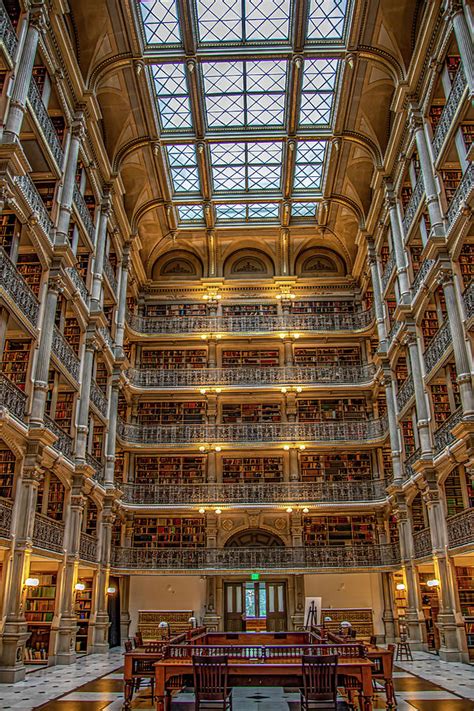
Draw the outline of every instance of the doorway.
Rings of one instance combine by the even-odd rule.
[[[287,594],[285,581],[250,581],[236,582],[232,581],[224,583],[224,596],[225,600],[224,613],[224,630],[229,631],[285,631],[287,627]]]

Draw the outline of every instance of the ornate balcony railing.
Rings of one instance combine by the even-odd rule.
[[[391,327],[387,337],[388,343],[391,344],[395,338],[401,328],[401,324],[402,325],[400,321],[394,321],[394,322]]]
[[[27,174],[23,176],[15,176],[14,181],[34,215],[44,234],[52,244],[53,241],[52,232],[53,225],[48,212],[41,197],[29,175]]]
[[[33,541],[34,546],[50,551],[63,552],[64,548],[64,523],[52,519],[42,514],[36,513],[34,522]]]
[[[421,286],[424,282],[427,275],[430,271],[436,260],[426,259],[421,266],[413,282],[411,290],[412,299],[414,299],[419,290]]]
[[[373,309],[351,314],[340,313],[318,314],[294,314],[278,316],[262,315],[232,317],[176,317],[172,318],[162,317],[145,317],[128,313],[127,320],[129,327],[137,333],[146,334],[165,334],[227,332],[241,333],[258,332],[313,331],[320,332],[331,331],[361,331],[366,329],[373,323],[374,315]]]
[[[0,373],[0,406],[4,407],[20,421],[24,423],[25,415],[25,407],[27,399],[27,395],[21,390],[2,373]]]
[[[193,549],[150,549],[115,547],[112,551],[112,567],[122,569],[193,570],[243,570],[314,569],[319,571],[323,569],[370,568],[389,568],[400,563],[400,555],[398,547],[392,543],[383,545],[358,545],[350,547],[338,546],[253,548]]]
[[[16,34],[11,22],[8,14],[2,2],[0,4],[0,40],[3,44],[12,63],[18,42]]]
[[[52,446],[53,448],[68,459],[72,461],[73,457],[73,438],[60,427],[57,424],[53,419],[46,415],[45,414],[44,420],[46,427],[58,437],[57,441]]]
[[[81,560],[96,562],[98,553],[98,547],[97,538],[84,532],[81,533],[79,554]]]
[[[104,468],[101,462],[92,455],[90,453],[86,453],[86,463],[94,469],[95,473],[94,480],[101,484],[104,482]]]
[[[94,241],[94,224],[85,200],[78,187],[75,184],[73,194],[73,202],[83,226],[92,242]]]
[[[442,112],[432,143],[434,160],[436,160],[440,152],[452,124],[467,85],[462,65],[458,69],[449,95],[445,106]]]
[[[405,466],[406,480],[414,476],[415,472],[413,468],[413,464],[420,459],[421,455],[421,449],[419,446],[410,456],[406,458],[405,462]]]
[[[397,403],[399,412],[401,412],[406,405],[411,399],[414,395],[414,384],[413,379],[411,375],[409,375],[400,387],[397,394]]]
[[[468,545],[472,545],[474,542],[474,508],[470,508],[447,519],[447,526],[449,546],[453,548]]]
[[[430,529],[428,528],[418,531],[413,534],[414,552],[416,558],[420,558],[431,555],[432,551],[432,545]]]
[[[429,374],[440,361],[446,352],[452,341],[450,326],[447,319],[442,325],[437,333],[429,344],[424,353],[424,357],[426,373]]]
[[[421,173],[420,173],[412,193],[405,212],[403,220],[403,226],[405,235],[407,235],[413,222],[413,220],[422,200],[425,190],[423,179]]]
[[[4,250],[0,247],[0,288],[3,289],[11,300],[29,320],[32,326],[36,327],[38,319],[39,309],[39,303],[36,297],[25,280],[15,267]]]
[[[0,536],[6,538],[10,537],[12,518],[12,502],[5,499],[0,499]]]
[[[447,225],[447,232],[451,230],[459,215],[467,206],[467,200],[474,187],[474,164],[470,162],[455,193],[449,206],[446,217]]]
[[[449,417],[443,423],[434,433],[434,448],[435,454],[439,453],[456,439],[452,433],[452,429],[462,420],[463,411],[461,406]]]
[[[28,91],[28,101],[38,123],[40,129],[50,149],[58,168],[61,168],[64,156],[63,150],[56,130],[44,104],[34,78],[31,79]]]
[[[280,442],[323,441],[327,442],[366,441],[382,439],[387,434],[387,423],[386,418],[377,419],[357,421],[342,421],[311,423],[255,423],[211,425],[180,425],[146,426],[118,421],[117,434],[122,441],[132,444],[143,445],[214,442]]]
[[[117,295],[117,282],[114,270],[112,264],[105,258],[104,265],[104,273],[114,294]]]
[[[129,369],[126,374],[133,386],[148,388],[152,387],[163,388],[190,387],[212,385],[239,386],[309,384],[314,385],[347,383],[354,384],[366,384],[372,381],[376,370],[374,364],[359,366],[333,366],[301,367],[297,366],[252,368],[253,367],[231,368],[214,368],[165,370],[151,369]]]
[[[67,271],[73,284],[76,288],[87,307],[88,303],[88,298],[89,296],[87,288],[82,278],[79,273],[75,267],[69,267]]]
[[[105,395],[102,390],[98,385],[95,380],[91,381],[90,395],[90,399],[99,412],[105,417],[107,416],[108,406],[107,400]]]
[[[468,319],[474,316],[474,280],[464,292],[463,297],[465,313]]]
[[[392,275],[396,262],[395,257],[395,253],[392,251],[390,254],[383,273],[381,278],[382,290],[384,292]]]
[[[370,502],[386,499],[385,486],[382,481],[342,481],[338,482],[305,483],[299,482],[263,483],[214,483],[165,485],[157,484],[120,484],[119,487],[123,493],[123,500],[130,504],[157,505],[240,504],[270,504],[326,502]]]
[[[55,326],[54,328],[52,351],[53,353],[61,364],[65,367],[68,372],[74,379],[77,383],[79,381],[80,369],[80,361],[75,352],[63,335]]]
[[[110,349],[113,353],[114,345],[114,343],[108,327],[102,326],[98,328],[98,332],[104,341],[105,343]]]

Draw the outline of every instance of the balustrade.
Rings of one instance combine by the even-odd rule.
[[[465,545],[472,545],[474,542],[474,508],[470,508],[447,519],[447,527],[449,546],[453,548]]]
[[[25,280],[15,267],[2,247],[0,247],[0,287],[6,294],[14,305],[18,307],[27,318],[32,326],[36,327],[38,319],[39,309],[39,303],[36,297]]]
[[[437,333],[429,344],[424,353],[424,358],[426,373],[429,374],[441,360],[452,343],[452,337],[449,322],[447,319],[442,325]]]
[[[53,225],[52,221],[42,199],[29,175],[27,174],[22,176],[15,176],[14,181],[22,195],[35,217],[44,234],[51,243],[53,243],[52,231]]]
[[[393,251],[390,254],[384,270],[383,274],[381,278],[382,292],[384,292],[389,282],[393,272],[396,263],[395,254]]]
[[[406,405],[414,396],[414,384],[413,379],[411,375],[409,375],[400,387],[397,394],[397,401],[398,411],[401,412]]]
[[[109,328],[104,326],[102,326],[98,328],[98,332],[99,334],[102,338],[104,342],[109,348],[112,352],[113,353],[114,344],[113,341]]]
[[[64,155],[63,150],[57,132],[44,104],[34,78],[33,77],[29,85],[28,96],[28,101],[42,133],[47,143],[59,170],[62,166]]]
[[[12,502],[5,499],[0,499],[0,536],[4,538],[8,538],[10,537],[12,518]]]
[[[86,453],[85,460],[88,465],[92,467],[95,471],[94,480],[103,485],[105,478],[104,467],[99,460],[89,453]]]
[[[64,523],[54,520],[43,514],[35,513],[33,536],[33,545],[48,551],[54,551],[62,553],[64,549]]]
[[[11,22],[8,14],[2,2],[0,5],[0,40],[5,48],[12,65],[18,42],[16,34]]]
[[[21,422],[25,422],[25,408],[28,396],[4,375],[0,372],[0,405],[5,408]]]
[[[94,234],[95,230],[93,221],[91,217],[90,212],[84,198],[76,184],[73,191],[73,204],[88,236],[91,242],[94,242]]]
[[[414,299],[420,288],[425,281],[426,276],[427,276],[436,260],[426,259],[422,264],[413,282],[411,290],[412,299]]]
[[[400,563],[400,553],[397,544],[373,545],[364,544],[353,546],[281,547],[269,548],[177,549],[151,549],[115,547],[112,551],[112,567],[120,569],[196,570],[246,570],[263,569],[267,570],[290,569],[312,569],[320,571],[322,569],[343,569],[390,568]]]
[[[448,133],[453,123],[453,120],[456,115],[462,98],[467,87],[467,84],[462,65],[460,65],[455,77],[452,87],[445,106],[442,112],[432,143],[434,160],[437,160]]]
[[[422,558],[431,555],[432,551],[432,545],[430,529],[427,528],[422,530],[418,531],[413,534],[414,549],[414,553],[416,558]]]
[[[91,382],[90,395],[90,399],[93,404],[101,414],[105,417],[107,416],[108,406],[107,398],[103,392],[94,379],[93,378]]]
[[[421,455],[421,449],[419,446],[410,456],[406,458],[405,463],[405,474],[406,474],[405,478],[408,479],[414,476],[415,472],[413,468],[413,464],[420,459]]]
[[[403,225],[405,235],[408,235],[410,229],[421,202],[423,196],[425,192],[424,182],[421,173],[420,173],[404,214]]]
[[[80,361],[75,352],[63,335],[55,326],[54,328],[52,348],[52,352],[77,383],[79,381],[80,369]]]
[[[60,427],[56,423],[53,419],[46,415],[45,414],[44,419],[46,427],[58,437],[57,441],[52,446],[53,448],[68,459],[72,461],[73,457],[73,438]]]
[[[469,196],[474,187],[474,164],[470,162],[455,193],[448,208],[446,217],[447,227],[447,232],[449,233],[453,227],[459,216],[467,208]]]
[[[93,562],[97,562],[98,547],[97,538],[82,531],[80,541],[79,555],[80,559]]]
[[[114,270],[110,262],[105,258],[104,265],[104,273],[114,294],[117,295],[117,282]]]
[[[474,316],[474,281],[465,289],[463,296],[464,306],[466,318],[468,319]]]
[[[71,267],[66,270],[70,277],[71,281],[79,293],[82,299],[86,306],[88,305],[88,298],[89,296],[87,288],[82,278],[79,273],[75,267]]]
[[[449,417],[443,423],[434,433],[434,448],[435,454],[439,453],[450,444],[456,440],[451,430],[456,425],[462,420],[463,411],[461,406]]]
[[[394,322],[391,327],[387,337],[388,343],[391,345],[401,328],[401,322],[399,321],[394,321]]]

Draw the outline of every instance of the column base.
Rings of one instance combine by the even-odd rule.
[[[131,618],[128,612],[121,612],[120,625],[121,639],[122,643],[129,638],[130,632],[130,628]]]
[[[26,674],[26,668],[24,662],[24,653],[25,643],[31,635],[27,628],[26,622],[22,621],[7,621],[1,638],[2,644],[2,652],[0,656],[0,683],[15,683],[24,679]]]
[[[291,616],[291,620],[293,628],[293,630],[298,631],[304,631],[304,613],[296,613],[292,615]]]
[[[109,651],[108,632],[110,625],[109,617],[107,613],[98,613],[95,620],[91,625],[92,629],[92,636],[91,653],[100,654],[104,654]]]
[[[393,615],[382,616],[382,619],[385,630],[385,635],[377,635],[378,642],[380,637],[385,637],[381,641],[388,643],[395,643],[396,634],[395,631],[395,621]]]
[[[440,641],[439,658],[445,661],[464,661],[466,649],[463,649],[463,640],[464,626],[456,623],[454,616],[449,615],[439,615],[436,625],[439,631],[440,637]]]
[[[58,665],[68,665],[74,663],[77,658],[75,649],[76,635],[78,627],[76,617],[65,617],[65,616],[60,619],[59,626],[55,631],[56,639],[56,644],[55,663]]]
[[[420,621],[415,612],[412,617],[407,614],[404,623],[408,632],[408,638],[411,648],[415,651],[425,651],[427,647],[426,646],[424,632]]]

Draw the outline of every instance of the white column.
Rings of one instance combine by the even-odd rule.
[[[423,385],[423,378],[417,334],[412,331],[407,334],[406,343],[409,351],[411,370],[414,386],[416,404],[417,420],[417,428],[418,430],[422,455],[426,455],[431,456],[431,448],[429,422],[429,417],[425,393]]]
[[[117,327],[115,337],[115,343],[117,348],[121,351],[123,347],[126,309],[127,297],[128,276],[130,261],[130,245],[127,243],[124,247],[121,269],[120,287],[117,320]]]
[[[105,252],[107,233],[107,226],[111,211],[111,202],[109,194],[107,192],[102,199],[97,240],[95,247],[95,254],[93,272],[93,278],[91,292],[91,311],[97,311],[101,309],[102,286]]]
[[[447,14],[452,23],[459,51],[464,72],[471,96],[474,92],[474,51],[472,38],[466,18],[462,0],[448,0]]]
[[[381,345],[386,343],[387,337],[385,324],[381,282],[380,272],[373,239],[369,237],[367,240],[368,254],[368,261],[370,268],[372,285],[374,300],[374,304],[379,342],[383,351],[384,347]]]
[[[74,116],[73,122],[71,126],[71,137],[64,175],[56,236],[56,244],[68,244],[68,235],[72,206],[76,171],[81,139],[84,131],[83,112],[77,112]]]
[[[404,240],[403,229],[399,220],[396,197],[393,189],[393,185],[389,182],[385,182],[385,187],[386,201],[389,213],[391,229],[393,250],[394,250],[397,270],[397,276],[401,300],[402,303],[410,303],[411,297],[408,279],[406,255],[404,245]]]

